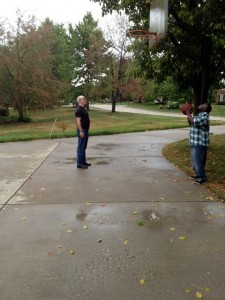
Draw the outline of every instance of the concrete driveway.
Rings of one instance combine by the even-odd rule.
[[[202,295],[203,299],[225,300],[225,283],[224,279],[225,261],[225,205],[202,186],[195,186],[185,174],[167,161],[161,154],[161,150],[164,145],[188,137],[188,129],[180,129],[95,137],[90,138],[87,154],[92,165],[88,170],[77,169],[75,159],[76,139],[47,140],[1,144],[0,199],[0,264],[1,268],[0,285],[0,300],[40,299],[59,300],[65,299],[100,300],[174,300],[197,299]],[[225,126],[216,126],[211,129],[214,134],[225,133]]]

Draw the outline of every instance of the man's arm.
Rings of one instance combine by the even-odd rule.
[[[80,134],[81,138],[84,134],[81,123],[81,117],[76,117],[75,121],[76,120],[77,129],[78,128],[80,132]]]
[[[77,129],[78,127],[79,131],[83,131],[82,128],[81,122],[81,118],[80,117],[76,117],[75,121],[76,120]]]

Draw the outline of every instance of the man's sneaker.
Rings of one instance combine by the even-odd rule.
[[[86,169],[88,169],[88,166],[83,164],[79,165],[77,165],[77,168]]]
[[[91,167],[91,163],[89,163],[85,162],[84,165],[89,167],[90,165]]]
[[[200,185],[206,182],[207,182],[207,178],[205,177],[203,178],[197,178],[194,182],[194,184],[200,184]]]
[[[189,177],[191,180],[195,180],[199,178],[196,176],[191,176]]]

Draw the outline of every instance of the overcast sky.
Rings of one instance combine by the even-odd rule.
[[[21,12],[23,12],[25,16],[30,15],[35,15],[38,20],[44,20],[47,16],[56,23],[62,23],[66,25],[69,23],[76,24],[82,20],[87,11],[91,12],[94,19],[100,21],[100,26],[102,21],[101,12],[101,8],[98,3],[94,3],[88,0],[39,0],[2,0],[0,8],[0,18],[7,18],[10,23],[16,19],[16,12],[19,8]]]

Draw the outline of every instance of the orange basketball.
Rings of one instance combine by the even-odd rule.
[[[190,113],[193,113],[194,109],[193,105],[190,103],[184,103],[181,108],[181,112],[185,115],[186,115],[186,109],[189,108],[190,109]]]

